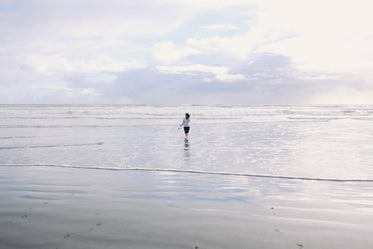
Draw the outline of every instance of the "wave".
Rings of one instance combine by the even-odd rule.
[[[61,135],[55,135],[51,136],[8,136],[0,137],[0,140],[11,139],[22,139],[37,138],[55,137],[61,137]]]
[[[0,140],[5,139],[12,139],[27,138],[33,138],[37,136],[8,136],[6,137],[0,137]]]
[[[305,181],[310,181],[333,182],[342,182],[369,183],[373,183],[373,179],[348,179],[326,178],[311,177],[291,176],[271,175],[257,174],[241,173],[219,172],[215,172],[192,170],[168,169],[161,169],[139,168],[108,168],[93,166],[77,166],[69,165],[47,164],[0,164],[0,167],[48,167],[63,168],[80,169],[97,170],[120,171],[141,171],[156,172],[183,173],[190,174],[213,175],[227,176],[248,177],[262,178],[275,179],[294,180]]]
[[[15,128],[113,128],[117,127],[119,128],[124,127],[128,127],[147,126],[154,126],[154,124],[144,124],[124,125],[82,125],[79,124],[75,125],[0,125],[0,128],[4,129]],[[161,124],[157,124],[157,126],[163,125]]]
[[[105,144],[102,142],[97,142],[99,143],[94,143],[76,144],[71,144],[53,145],[44,145],[26,146],[8,147],[0,147],[0,150],[17,149],[27,149],[40,148],[44,148],[61,147],[72,147],[79,146],[77,147],[84,146],[101,145]]]

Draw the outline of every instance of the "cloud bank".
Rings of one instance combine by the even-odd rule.
[[[346,1],[242,0],[227,1],[193,0],[122,1],[118,0],[99,1],[95,0],[64,1],[32,0],[2,0],[0,6],[0,104],[34,103],[73,104],[89,104],[93,103],[122,104],[373,104],[373,31],[370,26],[373,20],[370,10],[373,4],[366,0]]]

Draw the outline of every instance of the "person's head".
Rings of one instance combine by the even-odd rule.
[[[191,114],[187,113],[185,115],[186,119],[189,119],[190,115]]]

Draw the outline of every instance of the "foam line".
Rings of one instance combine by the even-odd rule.
[[[265,175],[257,174],[240,173],[218,172],[212,172],[192,170],[165,169],[160,169],[138,168],[106,168],[91,166],[72,166],[68,165],[46,164],[38,165],[40,164],[0,164],[0,167],[45,167],[68,168],[86,169],[93,170],[97,170],[120,171],[137,171],[160,172],[165,172],[182,173],[195,174],[214,175],[227,176],[250,177],[262,178],[275,179],[296,180],[311,181],[339,182],[369,182],[373,183],[373,179],[347,179],[325,178],[288,176]]]
[[[53,136],[12,136],[0,137],[0,141],[2,139],[16,139],[31,138],[37,138],[52,137],[61,137],[61,135],[55,135]]]
[[[42,145],[28,146],[10,147],[0,147],[0,151],[2,149],[19,149],[40,148],[44,148],[61,147],[66,147],[83,146],[100,145],[104,144],[102,143],[104,142],[98,142],[100,143],[95,143],[77,144],[71,144],[53,145]]]

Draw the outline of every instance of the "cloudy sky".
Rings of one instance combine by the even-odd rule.
[[[373,5],[372,0],[204,0],[0,0],[0,104],[30,103],[35,104],[51,103],[60,104],[247,104],[373,104],[373,16],[371,12]]]

